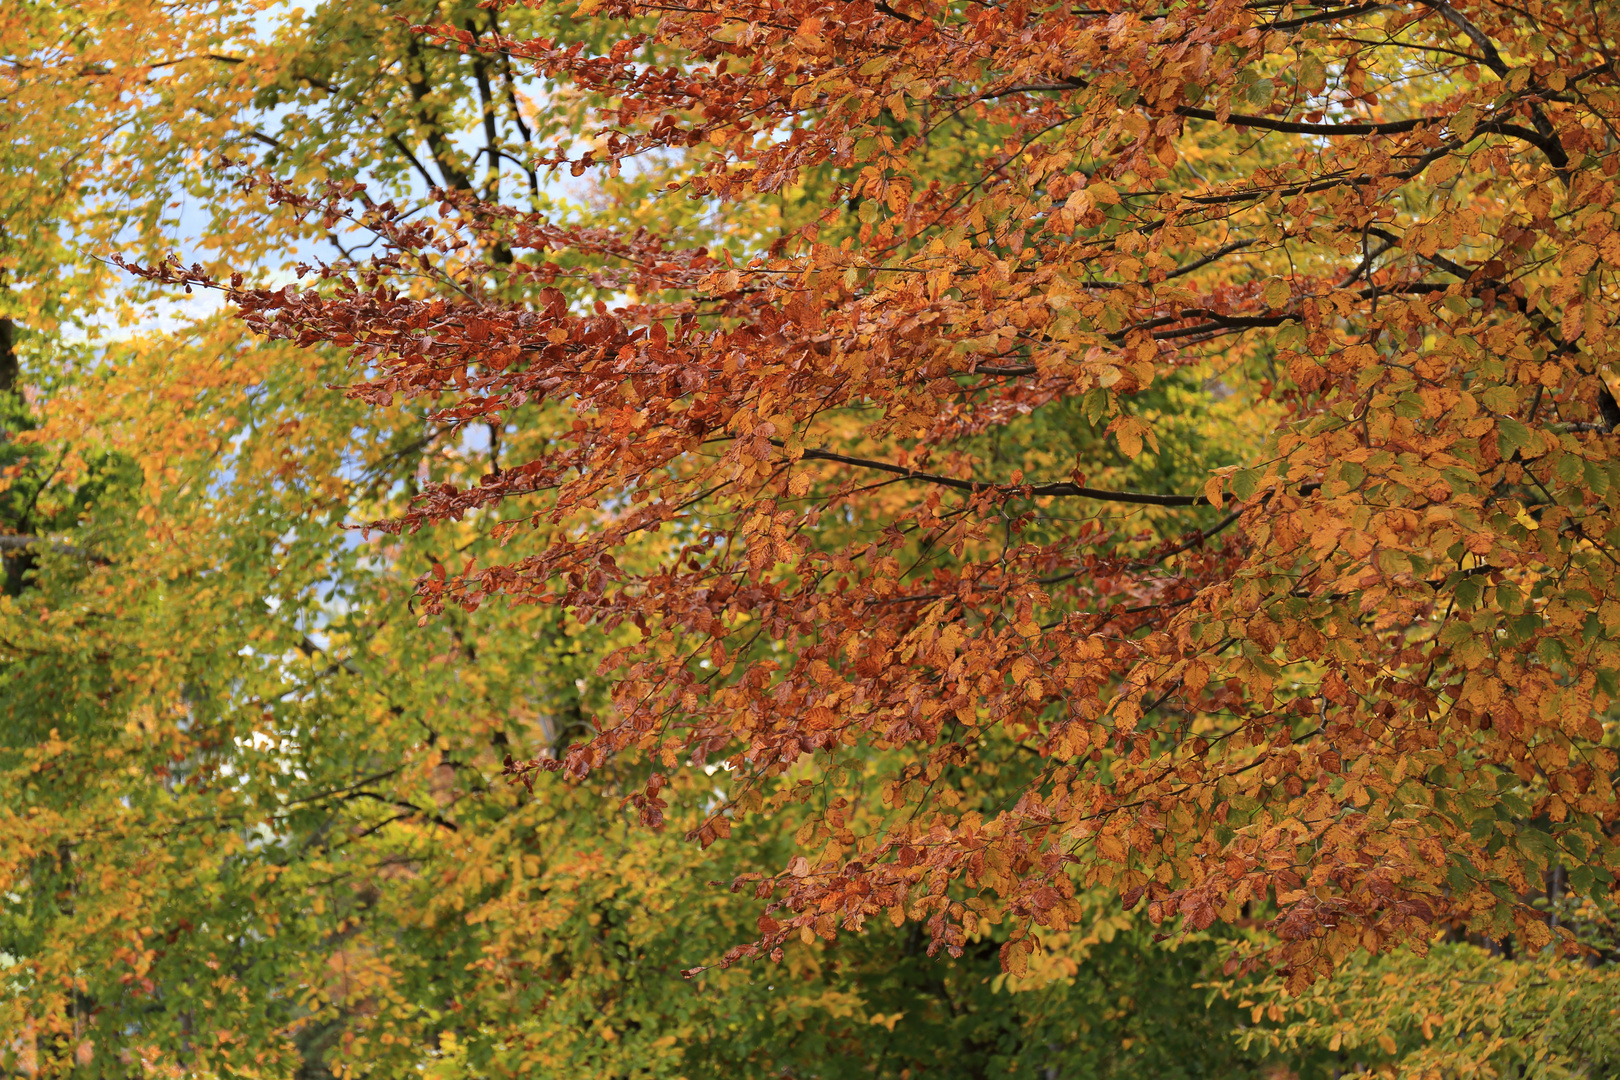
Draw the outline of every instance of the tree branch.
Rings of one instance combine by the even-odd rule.
[[[1109,502],[1170,507],[1188,507],[1210,505],[1206,496],[1174,495],[1096,489],[1068,482],[1028,485],[965,480],[928,473],[882,461],[860,458],[822,450],[806,449],[802,453],[803,459],[836,462],[888,473],[909,479],[972,493],[1003,493],[1010,496],[1025,494],[1030,496],[1077,497]],[[780,440],[769,440],[777,447],[785,446]]]
[[[81,558],[96,565],[111,565],[111,560],[82,548],[61,542],[51,541],[41,537],[29,535],[8,535],[0,537],[0,551],[24,551],[38,547],[43,547],[60,554]]]

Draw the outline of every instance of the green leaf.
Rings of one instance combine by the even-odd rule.
[[[1531,438],[1529,430],[1525,425],[1510,417],[1500,417],[1497,422],[1499,451],[1503,460],[1508,460],[1529,443]]]
[[[1500,385],[1494,385],[1475,392],[1475,396],[1484,408],[1494,413],[1503,414],[1514,412],[1518,406],[1518,395],[1513,388]]]
[[[1100,387],[1095,387],[1085,394],[1081,402],[1081,411],[1094,426],[1100,423],[1109,415],[1110,395],[1107,389]]]
[[[1600,463],[1590,460],[1582,460],[1582,470],[1586,485],[1589,489],[1600,498],[1605,497],[1609,490],[1609,473]]]
[[[1327,69],[1320,57],[1314,54],[1307,54],[1298,67],[1298,78],[1300,86],[1313,95],[1319,94],[1325,89]]]
[[[1556,663],[1567,667],[1570,663],[1570,657],[1562,642],[1555,638],[1545,637],[1537,641],[1536,652],[1539,658],[1545,663],[1552,664]]]

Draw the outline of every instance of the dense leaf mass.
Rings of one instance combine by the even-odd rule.
[[[274,201],[375,231],[388,254],[322,269],[316,287],[231,291],[248,323],[269,336],[350,346],[366,373],[349,393],[374,404],[451,394],[438,418],[460,424],[558,417],[535,452],[467,486],[432,486],[388,531],[477,515],[502,539],[544,534],[534,554],[434,570],[417,587],[428,613],[505,596],[635,631],[605,663],[618,682],[590,740],[512,770],[586,772],[635,747],[672,769],[724,759],[732,788],[693,834],[705,844],[729,833],[736,813],[784,802],[853,752],[890,754],[898,770],[857,830],[848,801],[828,800],[802,854],[752,887],[771,906],[732,960],[884,918],[925,921],[934,948],[957,953],[984,916],[1060,931],[1078,917],[1077,885],[1109,884],[1152,916],[1199,929],[1272,901],[1279,961],[1299,988],[1358,948],[1422,945],[1441,922],[1542,947],[1557,929],[1522,900],[1559,863],[1575,896],[1608,888],[1617,863],[1614,735],[1605,727],[1620,665],[1614,492],[1620,488],[1607,385],[1617,297],[1620,12],[1591,3],[1331,5],[1219,2],[1064,4],[741,2],[687,7],[587,0],[579,15],[624,22],[603,50],[432,26],[434,40],[531,65],[590,105],[586,134],[548,151],[552,168],[667,175],[664,200],[717,199],[723,214],[782,198],[780,229],[724,250],[697,249],[674,228],[610,234],[444,190],[437,219],[409,216],[343,184],[316,196],[277,186]],[[1039,759],[1016,793],[988,805],[961,779],[991,747],[1013,745]],[[1191,416],[1232,405],[1248,420],[1189,469],[1172,460]],[[661,821],[665,775],[656,771],[632,800],[647,823]],[[1014,936],[1002,961],[1021,971],[1033,940]],[[457,290],[427,297],[405,280],[425,275]],[[625,557],[663,533],[652,563]]]

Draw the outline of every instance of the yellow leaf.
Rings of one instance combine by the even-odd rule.
[[[1095,204],[1108,205],[1116,205],[1120,202],[1120,198],[1114,188],[1104,183],[1099,182],[1089,185],[1085,190]]]
[[[1128,850],[1123,841],[1116,835],[1112,833],[1099,833],[1096,838],[1096,845],[1099,853],[1109,860],[1122,863],[1126,861]]]
[[[1127,458],[1134,459],[1141,454],[1143,447],[1142,433],[1138,429],[1138,423],[1128,420],[1119,426],[1115,434],[1121,451]]]
[[[903,1011],[890,1014],[874,1014],[871,1018],[871,1024],[883,1026],[887,1031],[892,1032],[896,1024],[906,1014]]]

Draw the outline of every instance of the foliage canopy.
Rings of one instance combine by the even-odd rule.
[[[956,954],[984,916],[1062,931],[1080,915],[1076,886],[1106,885],[1195,930],[1271,901],[1278,960],[1298,990],[1354,950],[1423,943],[1442,922],[1541,948],[1555,933],[1522,898],[1558,863],[1578,896],[1614,881],[1615,761],[1603,724],[1616,688],[1612,401],[1604,384],[1615,306],[1615,13],[1591,4],[1336,6],[1178,2],[1161,8],[775,2],[666,10],[614,0],[584,8],[627,29],[604,50],[434,25],[434,40],[531,65],[589,101],[583,136],[550,151],[551,166],[656,175],[666,194],[745,208],[780,198],[780,235],[718,248],[683,244],[678,216],[655,203],[636,232],[574,226],[464,191],[443,191],[436,221],[362,199],[342,184],[314,196],[271,182],[271,200],[373,232],[387,254],[321,270],[317,289],[231,289],[247,323],[269,336],[350,347],[367,371],[350,395],[373,406],[450,394],[443,421],[509,423],[544,438],[470,485],[435,484],[383,530],[474,518],[523,551],[432,571],[417,588],[430,613],[503,595],[634,635],[605,662],[619,677],[595,735],[544,766],[580,776],[634,747],[671,769],[721,758],[735,771],[727,797],[692,834],[705,844],[730,833],[735,815],[838,781],[846,755],[896,760],[880,813],[856,829],[849,795],[827,799],[807,851],[753,888],[773,902],[745,956],[887,918],[925,920],[935,948]],[[1014,798],[984,800],[974,766],[998,745],[1036,755]],[[1249,438],[1202,447],[1196,417],[1239,400]],[[654,771],[632,802],[657,825],[666,773]],[[1023,971],[1028,938],[1003,945],[1008,969]]]
[[[477,1075],[1242,1075],[1268,1055],[1301,1070],[1601,1072],[1616,1059],[1613,975],[1535,954],[1558,941],[1612,951],[1616,757],[1615,404],[1606,387],[1620,262],[1615,12],[1585,3],[1444,5],[812,3],[320,6],[273,22],[247,4],[123,0],[93,7],[33,2],[0,11],[3,196],[6,597],[0,599],[0,1017],[7,1063],[27,1072]],[[220,286],[243,317],[168,307],[173,330],[104,334],[177,283]],[[189,214],[206,219],[196,265],[159,264]],[[102,258],[145,264],[159,291],[129,289]]]

